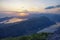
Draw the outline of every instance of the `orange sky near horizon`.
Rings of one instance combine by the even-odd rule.
[[[3,15],[3,17],[6,13],[6,15],[10,15],[23,16],[28,16],[29,14],[29,12],[33,12],[46,13],[60,13],[60,8],[55,8],[49,9],[45,9],[46,7],[53,6],[60,5],[60,0],[0,0],[0,16]]]

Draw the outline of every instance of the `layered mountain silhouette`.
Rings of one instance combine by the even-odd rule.
[[[32,18],[21,22],[15,23],[17,24],[10,25],[7,27],[8,26],[2,27],[0,27],[0,38],[9,37],[13,37],[17,36],[28,35],[37,33],[37,31],[42,30],[42,29],[50,26],[56,23],[52,21],[47,17],[45,16],[40,16],[42,17],[38,17]]]
[[[60,14],[52,14],[44,13],[46,14],[40,13],[42,14],[37,13],[39,14],[35,13],[37,14],[30,14],[30,15],[26,17],[22,17],[18,16],[8,17],[0,18],[0,25],[1,23],[10,22],[8,21],[15,18],[20,19],[26,19],[24,18],[30,19],[34,17],[34,18],[37,17],[45,16],[49,18],[51,20],[55,22],[60,22],[60,17],[59,19],[60,15]]]
[[[43,14],[45,13],[38,14],[40,13],[36,14],[38,13],[34,14],[33,14],[30,16],[31,18],[34,17],[46,16],[47,17],[51,20],[55,22],[60,22],[60,14],[56,13],[58,14],[54,14],[48,13],[50,14],[47,13]]]

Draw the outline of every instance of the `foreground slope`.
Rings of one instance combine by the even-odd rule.
[[[0,39],[1,40],[47,40],[48,36],[48,35],[52,35],[52,33],[40,33],[38,34],[34,34],[26,36],[22,36],[14,37],[10,37],[2,39]]]

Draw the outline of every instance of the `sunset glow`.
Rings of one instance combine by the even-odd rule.
[[[0,22],[1,23],[7,24],[10,23],[20,22],[28,19],[21,19],[17,18],[13,18],[7,21],[8,20],[6,20],[2,22]]]
[[[56,5],[60,5],[60,0],[0,0],[0,3],[1,5],[0,5],[0,8],[1,10],[0,10],[0,15],[3,15],[4,14],[4,15],[6,14],[7,15],[8,16],[8,15],[14,15],[17,16],[18,15],[18,16],[28,16],[29,14],[28,14],[29,12],[39,12],[39,13],[57,13],[57,12],[60,13],[59,9],[60,10],[60,7],[57,7],[57,8],[52,8],[52,9],[45,9],[46,7],[49,7],[49,6],[56,6]],[[25,12],[28,12],[28,13]],[[7,14],[9,14],[7,15]],[[1,12],[2,12],[2,13]],[[4,12],[4,13],[3,13]]]
[[[26,13],[20,13],[17,15],[24,17],[24,16],[28,16],[30,14]]]

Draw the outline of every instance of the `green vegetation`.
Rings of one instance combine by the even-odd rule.
[[[34,34],[26,36],[14,37],[10,38],[12,37],[8,38],[0,39],[2,40],[46,40],[49,34],[50,35],[53,33],[41,33],[39,34]]]

